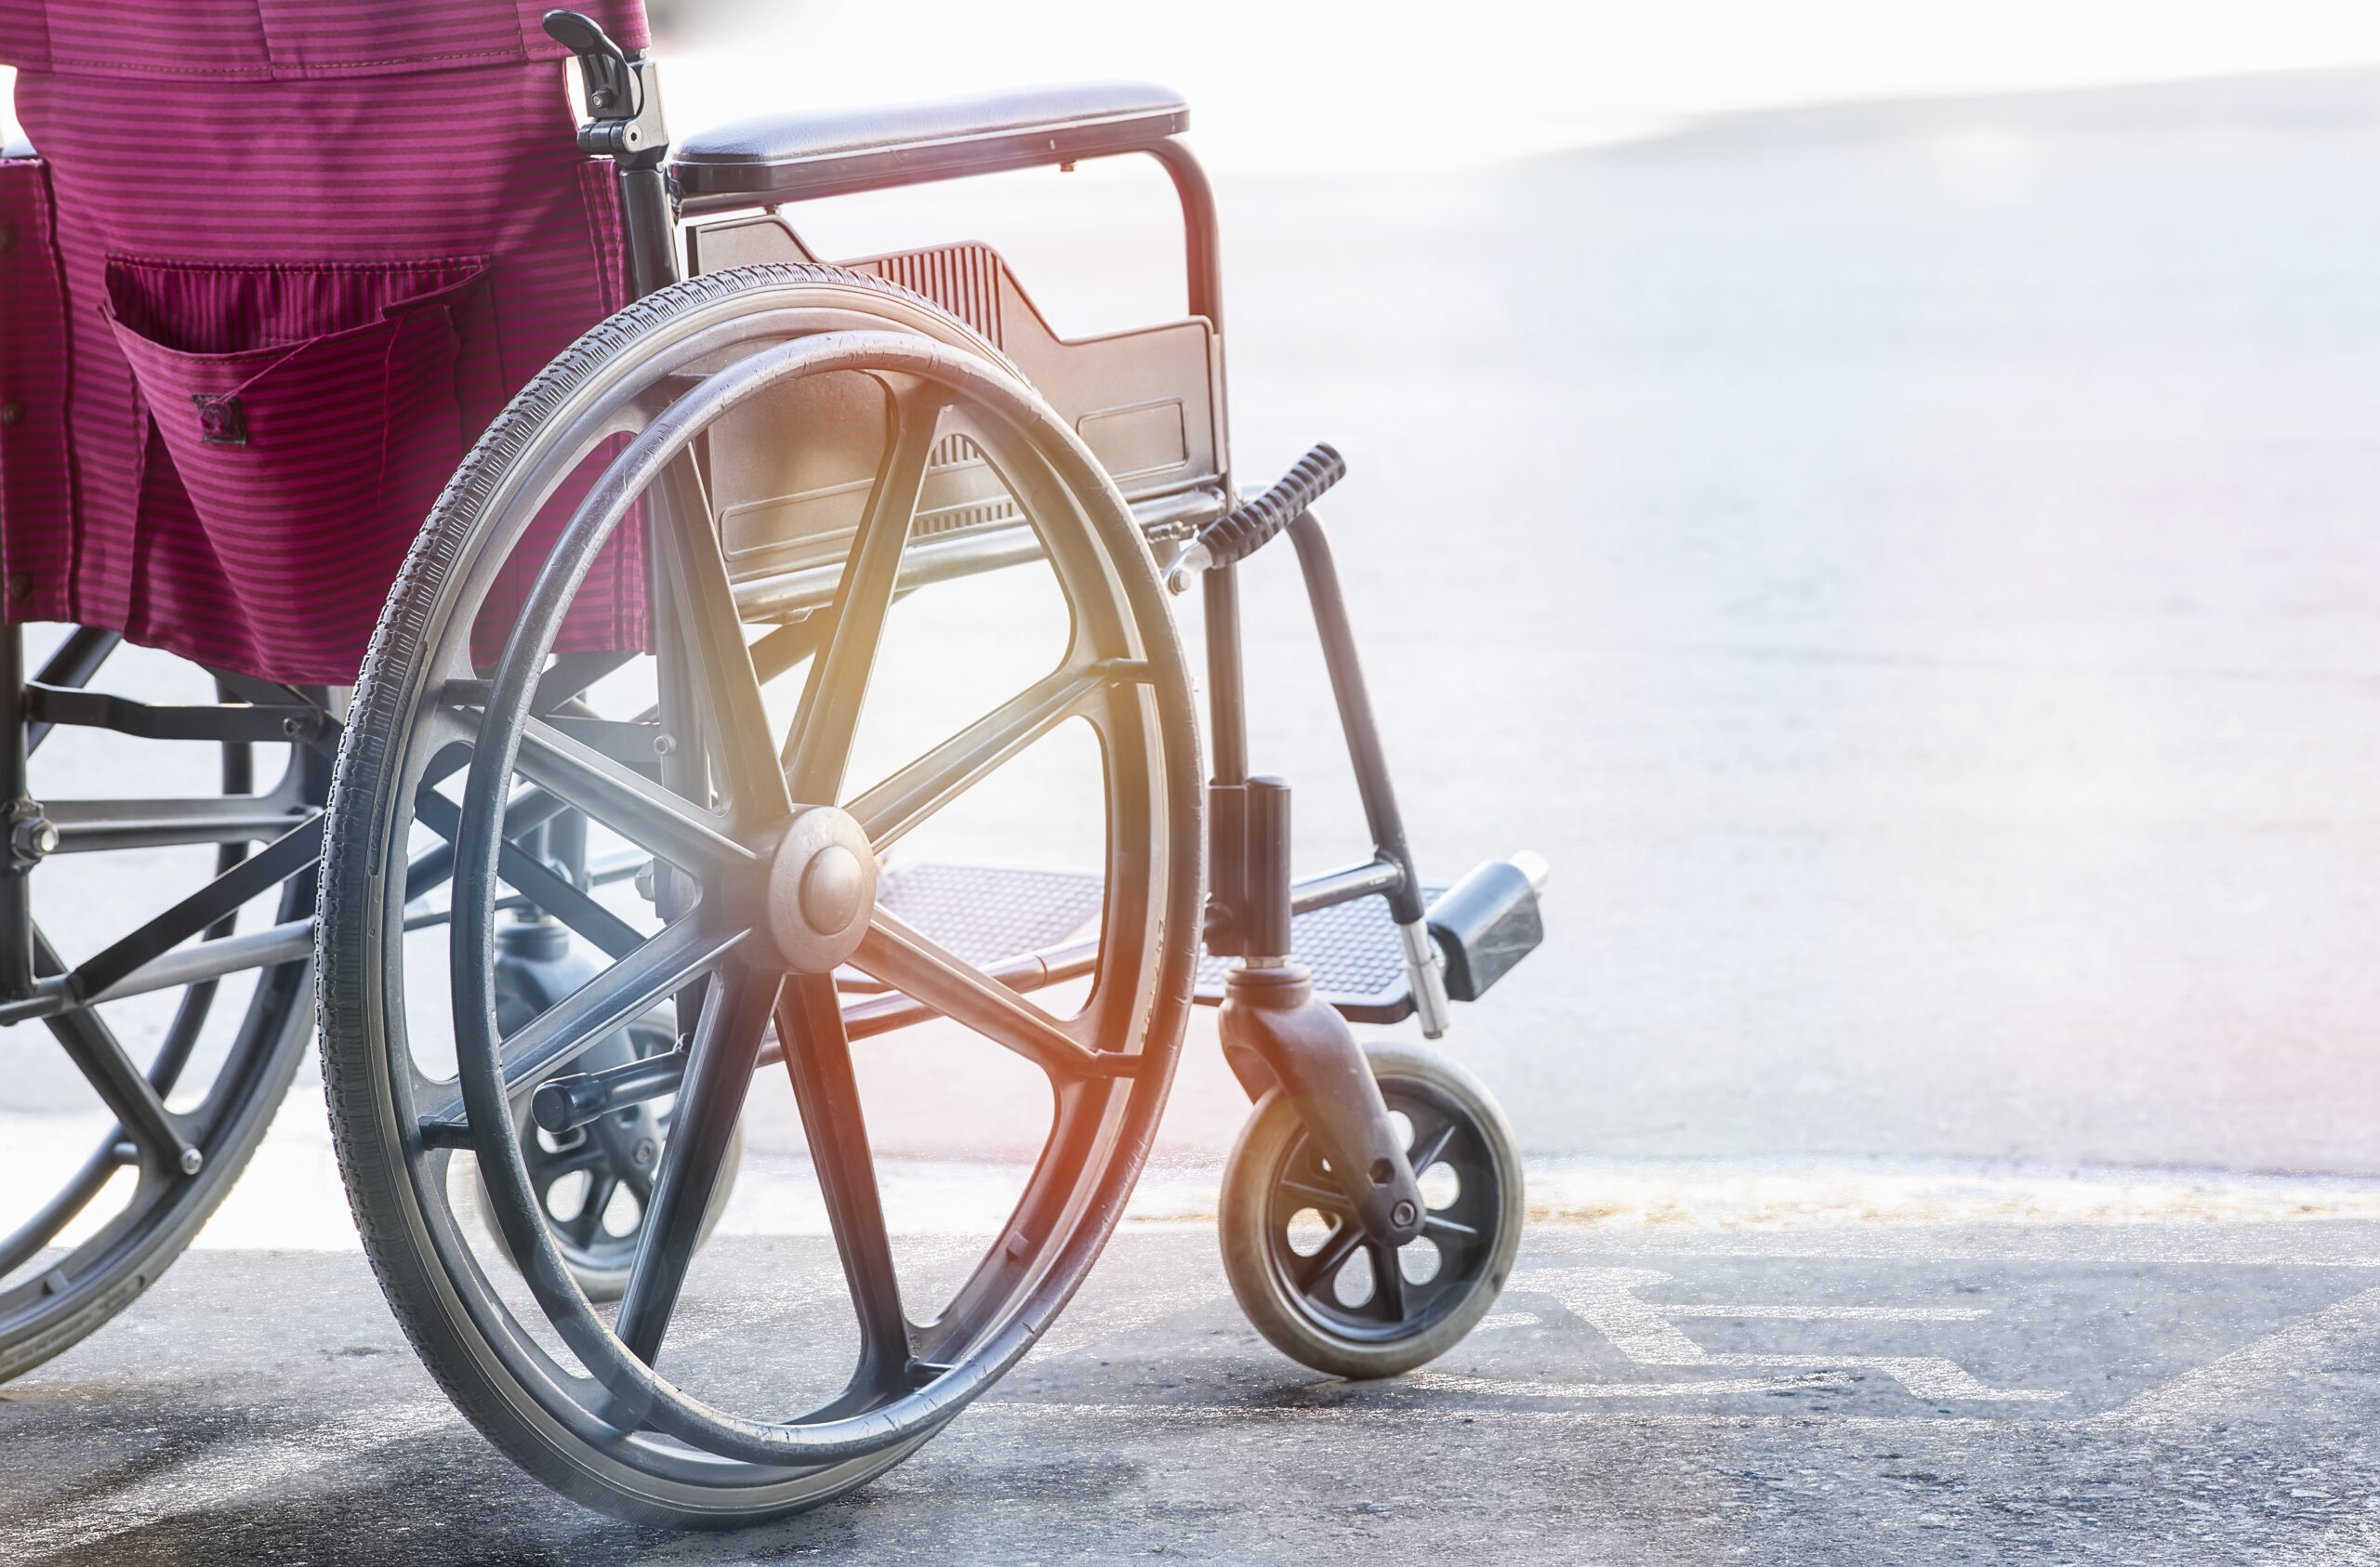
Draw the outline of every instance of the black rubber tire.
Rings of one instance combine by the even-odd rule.
[[[1293,1214],[1314,1205],[1278,1191],[1281,1181],[1315,1157],[1295,1108],[1278,1087],[1265,1094],[1244,1126],[1226,1165],[1218,1224],[1224,1267],[1236,1298],[1249,1320],[1282,1353],[1319,1372],[1355,1380],[1395,1376],[1445,1354],[1488,1311],[1508,1278],[1526,1220],[1527,1204],[1517,1144],[1495,1098],[1466,1069],[1435,1052],[1393,1044],[1370,1044],[1364,1049],[1391,1113],[1406,1113],[1427,1137],[1429,1119],[1441,1117],[1457,1126],[1456,1138],[1435,1167],[1452,1167],[1462,1188],[1450,1204],[1432,1204],[1435,1216],[1457,1215],[1486,1234],[1460,1249],[1441,1278],[1419,1287],[1425,1297],[1402,1323],[1381,1323],[1300,1292],[1287,1271],[1296,1254],[1287,1245],[1286,1228]],[[1312,1184],[1327,1183],[1317,1165],[1302,1174]],[[1429,1169],[1417,1169],[1428,1199],[1433,1184]]]
[[[767,1469],[740,1460],[717,1460],[718,1479],[641,1460],[623,1443],[593,1438],[586,1411],[557,1405],[550,1385],[533,1390],[487,1337],[476,1316],[492,1296],[483,1278],[458,1277],[443,1259],[447,1221],[410,1162],[421,1156],[406,1090],[391,1077],[385,1010],[391,870],[404,867],[388,835],[410,804],[400,754],[422,707],[426,639],[436,635],[474,548],[483,509],[503,503],[505,483],[547,426],[600,379],[658,351],[682,318],[722,321],[740,309],[799,308],[928,339],[1006,369],[996,349],[928,300],[876,279],[813,266],[769,266],[700,276],[640,301],[590,332],[529,385],[484,435],[446,492],[405,562],[368,652],[335,777],[319,907],[320,1014],[333,1134],[364,1247],[394,1313],[427,1366],[461,1412],[515,1462],[568,1497],[629,1521],[684,1527],[734,1527],[806,1509],[865,1483],[926,1442],[965,1402],[889,1447],[816,1468]],[[1094,1120],[1098,1166],[1074,1178],[1078,1197],[1062,1231],[1041,1240],[1032,1293],[1000,1339],[1003,1370],[1077,1287],[1118,1216],[1154,1134],[1186,1021],[1195,969],[1201,812],[1195,709],[1160,584],[1122,504],[1084,452],[1079,459],[1100,491],[1100,546],[1135,615],[1163,625],[1162,644],[1147,652],[1158,689],[1145,726],[1166,736],[1165,769],[1148,785],[1163,808],[1164,857],[1145,873],[1165,899],[1137,1044],[1153,1060],[1136,1078],[1115,1080]]]

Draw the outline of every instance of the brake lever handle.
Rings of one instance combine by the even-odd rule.
[[[657,168],[666,158],[668,142],[653,61],[641,51],[627,52],[589,18],[562,8],[545,13],[542,23],[547,33],[573,52],[580,68],[588,118],[577,127],[579,150],[591,155],[615,158],[627,170]]]
[[[599,121],[628,121],[637,119],[641,108],[628,55],[592,19],[565,8],[548,11],[541,20],[546,33],[573,53],[580,68],[589,118]]]

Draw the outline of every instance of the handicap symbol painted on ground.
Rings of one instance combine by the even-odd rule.
[[[1880,1373],[1920,1399],[2006,1402],[2047,1402],[2066,1399],[2067,1390],[1991,1388],[1949,1357],[1820,1353],[1734,1353],[1709,1350],[1674,1324],[1677,1319],[1751,1319],[1877,1323],[1969,1322],[1990,1315],[1988,1309],[1778,1304],[1678,1305],[1646,1301],[1636,1292],[1670,1281],[1669,1273],[1636,1268],[1567,1268],[1534,1271],[1514,1277],[1512,1290],[1546,1295],[1599,1332],[1629,1362],[1646,1367],[1795,1374],[1628,1383],[1556,1384],[1423,1373],[1412,1380],[1446,1391],[1566,1398],[1713,1396],[1841,1385],[1854,1370]],[[1527,1312],[1506,1312],[1483,1322],[1483,1327],[1517,1326],[1539,1320]]]

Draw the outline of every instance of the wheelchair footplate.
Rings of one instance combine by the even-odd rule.
[[[887,868],[879,889],[882,907],[960,956],[982,966],[1057,947],[1098,918],[1103,879],[1093,873],[936,862],[914,862]],[[1292,927],[1294,957],[1311,970],[1317,996],[1353,1021],[1393,1024],[1415,1011],[1398,937],[1385,897],[1375,895],[1295,915]],[[1201,948],[1195,999],[1202,1005],[1221,1005],[1231,959]]]
[[[882,907],[959,955],[982,966],[1057,948],[1097,921],[1103,889],[1101,876],[1086,872],[919,860],[886,868],[879,889]],[[1372,894],[1297,913],[1291,919],[1291,957],[1310,971],[1316,996],[1352,1022],[1392,1025],[1418,1010],[1396,926],[1385,895]],[[1542,873],[1525,862],[1489,862],[1455,887],[1425,885],[1432,933],[1460,1000],[1476,999],[1465,977],[1497,978],[1542,938],[1533,895]],[[1461,909],[1482,901],[1476,888],[1527,885],[1527,899],[1507,898],[1498,918],[1470,929],[1457,926]],[[1201,1005],[1221,1005],[1233,958],[1201,949],[1195,998]]]
[[[996,865],[922,861],[889,866],[879,875],[879,905],[965,960],[982,966],[1057,947],[1098,919],[1104,883],[1096,874]]]

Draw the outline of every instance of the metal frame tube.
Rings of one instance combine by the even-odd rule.
[[[1413,924],[1424,915],[1421,889],[1379,735],[1330,546],[1319,521],[1309,509],[1288,527],[1300,561],[1369,832],[1382,857],[1395,862],[1404,871],[1402,885],[1389,892],[1392,912],[1398,925]]]
[[[1220,336],[1223,329],[1220,233],[1218,215],[1211,184],[1187,145],[1170,137],[1144,150],[1165,168],[1175,188],[1184,217],[1188,313],[1206,318]]]
[[[1235,568],[1223,567],[1203,574],[1210,732],[1212,782],[1219,785],[1236,785],[1247,779],[1248,756],[1240,621]]]
[[[1392,861],[1377,860],[1295,883],[1291,889],[1291,914],[1303,914],[1377,894],[1394,894],[1406,879],[1405,869]]]
[[[629,259],[632,296],[640,298],[680,281],[676,229],[665,177],[660,167],[632,167],[622,165],[617,173]]]
[[[1386,893],[1399,937],[1410,990],[1425,1037],[1436,1039],[1448,1030],[1451,1021],[1442,960],[1427,930],[1421,882],[1411,855],[1378,731],[1328,535],[1309,508],[1293,520],[1287,530],[1296,548],[1368,823],[1380,858],[1394,862],[1402,872],[1400,884]]]
[[[0,998],[16,999],[29,995],[34,984],[34,960],[29,878],[33,865],[15,850],[14,829],[31,809],[27,783],[28,744],[22,628],[14,622],[0,627],[0,688],[9,705],[0,748],[0,824],[9,840],[0,843]]]

